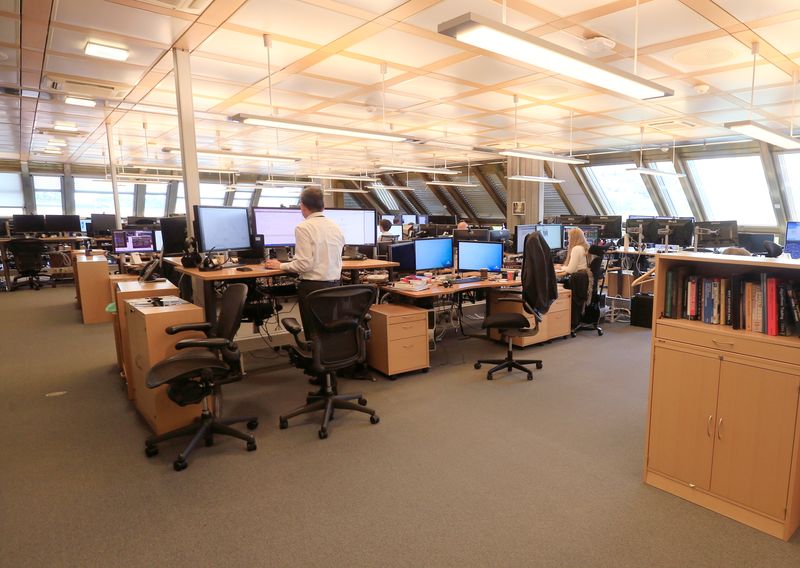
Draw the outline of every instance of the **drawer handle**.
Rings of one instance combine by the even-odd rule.
[[[713,422],[713,415],[709,415],[707,423],[707,433],[708,437],[712,437],[711,428],[711,426]]]
[[[411,344],[407,344],[403,346],[403,348],[407,349],[410,348],[411,348],[415,345]]]
[[[689,483],[688,486],[693,489],[696,488],[696,484],[692,483]]]
[[[712,339],[712,342],[717,345],[724,346],[733,347],[734,343],[733,342],[725,341],[721,341],[716,339]]]
[[[720,418],[718,422],[717,431],[717,436],[719,440],[722,440],[722,434],[721,436],[723,422],[723,418]]]

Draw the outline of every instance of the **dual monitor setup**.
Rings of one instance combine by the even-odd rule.
[[[19,215],[15,214],[12,218],[13,228],[11,233],[18,234],[68,233],[78,233],[82,232],[81,218],[77,215]]]
[[[515,247],[518,254],[523,252],[525,239],[528,234],[537,231],[543,235],[550,249],[554,251],[567,248],[568,244],[568,233],[572,228],[577,227],[581,229],[590,245],[600,240],[617,239],[622,238],[622,216],[603,216],[561,215],[556,223],[519,225],[515,226]]]
[[[431,270],[453,269],[454,265],[454,239],[450,237],[434,237],[414,240],[390,246],[390,260],[399,263],[398,272],[417,272]],[[456,243],[457,251],[456,269],[460,272],[486,270],[490,272],[500,272],[503,265],[503,243],[491,241],[469,241],[463,240]]]

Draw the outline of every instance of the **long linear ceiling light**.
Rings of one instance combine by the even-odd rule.
[[[567,156],[562,156],[538,152],[534,152],[525,150],[514,149],[498,151],[498,155],[509,157],[516,157],[524,159],[540,160],[545,161],[577,165],[590,163],[586,160]]]
[[[643,175],[647,175],[657,177],[669,177],[682,178],[687,176],[685,174],[677,172],[677,167],[675,172],[662,171],[658,169],[645,167],[643,157],[643,150],[644,142],[643,138],[644,132],[644,127],[640,125],[640,154],[638,167],[630,168],[626,168],[626,171],[635,172]],[[674,168],[675,160],[675,140],[673,137],[673,146],[672,163]]]
[[[267,186],[294,187],[294,186],[301,188],[306,186],[321,187],[322,184],[316,182],[312,182],[301,180],[281,180],[272,179],[268,180],[257,180],[256,185]]]
[[[323,193],[355,193],[364,194],[369,193],[369,191],[362,189],[337,188],[325,188]]]
[[[313,174],[308,177],[313,179],[332,180],[352,181],[375,182],[379,181],[378,179],[373,177],[367,176],[357,176],[342,174]]]
[[[419,173],[427,173],[436,174],[453,175],[461,173],[460,171],[446,168],[442,168],[423,166],[393,165],[382,165],[377,168],[382,171],[395,171]]]
[[[391,142],[405,142],[406,137],[359,129],[332,126],[288,120],[274,117],[264,117],[245,114],[237,114],[228,118],[230,120],[249,125],[321,134],[325,134]]]
[[[196,154],[218,157],[236,158],[250,160],[266,161],[273,162],[292,163],[300,161],[302,158],[282,156],[277,156],[266,154],[255,154],[230,152],[219,150],[210,150],[198,149]],[[161,152],[168,153],[174,153],[179,151],[179,148],[171,147],[163,147]]]
[[[426,181],[426,185],[432,185],[452,187],[478,187],[478,183],[466,182],[445,181],[437,180],[433,180],[429,181]]]
[[[515,175],[507,177],[508,180],[523,181],[535,182],[544,183],[562,183],[566,180],[554,178],[551,178],[544,176]]]
[[[414,187],[404,186],[385,185],[379,184],[372,184],[372,185],[365,186],[369,189],[381,189],[397,191],[415,191]]]
[[[516,29],[472,13],[468,13],[438,25],[438,32],[464,43],[517,60],[536,67],[540,68],[634,98],[643,100],[674,95],[674,91],[648,80],[593,60],[582,55]]]

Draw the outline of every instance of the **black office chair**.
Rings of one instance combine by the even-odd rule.
[[[54,288],[55,282],[50,275],[42,270],[46,267],[44,256],[48,251],[44,241],[36,238],[16,238],[8,242],[7,247],[8,252],[13,256],[15,266],[18,274],[12,279],[11,290],[16,289],[22,285],[19,280],[26,279],[29,287],[36,290],[41,288],[41,277],[45,276]]]
[[[187,458],[202,438],[207,446],[213,445],[213,435],[218,434],[235,437],[247,442],[247,451],[256,450],[256,442],[253,436],[235,429],[230,426],[244,421],[249,431],[258,427],[258,419],[254,417],[221,419],[222,385],[238,381],[245,377],[241,354],[234,339],[240,324],[247,291],[246,284],[236,283],[228,286],[222,298],[222,306],[216,326],[206,322],[183,324],[168,327],[166,332],[171,335],[186,331],[203,331],[207,338],[187,339],[179,341],[175,346],[180,352],[156,364],[147,375],[147,388],[156,388],[162,385],[168,385],[168,398],[180,406],[203,403],[202,415],[191,424],[166,433],[148,438],[145,442],[145,453],[149,458],[158,454],[157,444],[170,439],[185,436],[194,436],[172,465],[178,472],[188,467]],[[208,399],[210,395],[214,395],[215,411],[210,410]]]
[[[773,241],[766,240],[762,243],[766,251],[766,257],[771,258],[776,258],[783,254],[783,247],[782,247]]]
[[[369,285],[352,285],[323,289],[312,292],[305,298],[306,306],[314,321],[314,332],[309,340],[301,341],[299,335],[302,328],[295,318],[282,319],[284,328],[294,336],[297,346],[290,349],[290,358],[295,365],[316,375],[321,386],[320,393],[308,396],[307,404],[279,417],[279,425],[281,429],[287,428],[289,419],[299,415],[324,409],[323,420],[318,434],[321,439],[327,438],[329,423],[333,417],[334,409],[347,409],[369,414],[371,424],[378,424],[379,418],[374,409],[366,407],[367,402],[361,394],[337,394],[337,373],[365,361],[366,357],[366,343],[370,334],[367,323],[371,317],[368,312],[376,297],[376,287]]]
[[[380,235],[377,245],[377,255],[378,259],[383,260],[387,260],[389,253],[389,249],[391,245],[397,243],[398,239],[397,235]]]
[[[574,300],[572,308],[575,319],[571,333],[572,338],[580,331],[596,331],[599,337],[604,333],[600,323],[605,314],[605,296],[602,292],[605,284],[606,270],[605,258],[608,248],[607,246],[593,245],[589,249],[589,254],[594,255],[588,267],[592,277],[592,287],[588,301],[585,305],[577,301],[578,296],[575,292],[575,287],[571,286]]]

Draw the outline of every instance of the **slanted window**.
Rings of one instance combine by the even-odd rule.
[[[681,217],[690,217],[694,216],[685,192],[680,178],[668,176],[653,176],[653,178],[660,187],[669,207],[671,214]],[[672,173],[677,173],[673,163],[669,161],[660,161],[656,162],[648,163],[647,166],[657,170]]]
[[[787,213],[788,218],[795,221],[800,220],[800,153],[783,153],[779,155],[780,173],[789,198],[789,210]]]
[[[0,217],[8,217],[15,214],[24,214],[24,198],[21,174],[17,173],[0,173]]]
[[[32,175],[33,181],[37,214],[63,214],[62,191],[62,176],[57,176]]]
[[[115,214],[112,185],[110,180],[95,179],[83,177],[74,177],[75,193],[75,213],[83,217],[88,217],[93,213]],[[123,218],[134,214],[134,183],[118,183],[120,214]]]
[[[159,218],[165,216],[166,213],[167,183],[146,183],[145,198],[143,217]]]
[[[589,180],[596,192],[606,204],[611,214],[621,215],[624,219],[631,215],[643,215],[654,216],[658,214],[656,208],[640,174],[626,170],[637,167],[633,162],[628,163],[592,166],[586,167]]]
[[[199,184],[200,200],[200,204],[203,205],[220,206],[224,205],[224,201],[226,193],[226,185],[219,183],[201,183]]]
[[[258,204],[259,207],[296,207],[299,203],[299,197],[302,190],[298,187],[294,186],[290,187],[274,186],[264,186],[261,190],[260,198]]]

